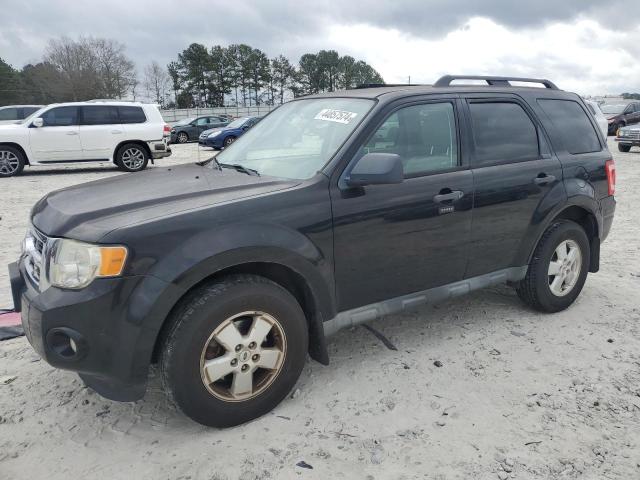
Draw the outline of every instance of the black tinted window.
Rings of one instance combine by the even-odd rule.
[[[402,160],[405,176],[413,176],[451,169],[458,165],[455,115],[452,103],[435,103],[405,107],[399,110],[387,118],[364,147],[364,153],[378,152],[398,154]]]
[[[119,112],[120,122],[124,124],[143,123],[147,120],[146,119],[144,112],[141,107],[129,106],[121,106],[117,107]]]
[[[116,107],[112,106],[82,106],[83,116],[82,125],[103,125],[116,124],[120,123],[118,117],[118,112]]]
[[[536,127],[521,106],[515,103],[506,102],[469,103],[472,120],[473,134],[475,145],[476,161],[478,165],[494,163],[529,160],[539,158],[539,147]]]
[[[42,115],[43,122],[43,126],[70,126],[79,124],[77,116],[78,108],[74,106],[70,106],[68,107],[59,107],[49,110]]]
[[[18,110],[17,108],[6,108],[4,109],[0,109],[0,121],[18,120],[19,119]]]
[[[586,113],[582,107],[576,102],[568,100],[561,100],[539,99],[538,102],[556,128],[557,132],[561,135],[564,146],[569,153],[574,154],[586,153],[600,151],[601,147],[596,131]]]

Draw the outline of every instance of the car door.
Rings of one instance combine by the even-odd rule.
[[[108,160],[112,158],[115,148],[124,138],[124,131],[123,127],[120,123],[116,106],[100,105],[80,106],[80,138],[83,151],[83,159],[87,161],[96,160]]]
[[[526,266],[529,250],[523,246],[535,243],[536,238],[528,238],[528,233],[535,229],[535,225],[544,218],[544,212],[561,201],[555,195],[564,195],[562,184],[562,167],[557,157],[551,153],[538,121],[529,107],[515,96],[492,95],[467,96],[465,103],[469,126],[470,144],[472,151],[472,169],[474,181],[474,202],[473,225],[466,277],[473,277],[508,268]],[[556,198],[551,202],[545,202],[549,198]]]
[[[195,133],[194,131],[196,139],[203,131],[213,127],[210,126],[209,117],[201,117],[196,120],[195,125],[196,130]]]
[[[334,218],[334,255],[338,309],[342,311],[461,280],[465,270],[467,259],[467,245],[470,237],[473,188],[472,174],[463,160],[459,143],[458,102],[453,98],[446,97],[427,101],[404,103],[393,107],[384,114],[375,132],[363,139],[341,178],[331,189],[332,206]],[[372,152],[397,153],[402,159],[405,179],[402,183],[349,188],[344,182],[344,177],[363,155]]]
[[[40,117],[43,121],[43,127],[34,127],[29,129],[29,138],[31,150],[31,159],[41,163],[81,160],[83,156],[79,133],[78,116],[78,106],[61,106],[52,108],[43,113]]]

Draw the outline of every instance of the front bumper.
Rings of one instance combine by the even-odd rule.
[[[624,137],[619,137],[619,136],[615,138],[615,141],[619,143],[619,144],[633,146],[640,146],[640,139],[636,138]]]
[[[66,290],[51,287],[40,293],[18,262],[9,266],[12,293],[16,310],[21,312],[22,324],[28,340],[36,352],[53,367],[70,370],[78,372],[86,384],[107,398],[120,401],[132,401],[140,399],[145,393],[148,370],[158,332],[170,308],[162,298],[166,295],[174,299],[179,298],[179,292],[174,292],[171,286],[154,277],[142,276],[97,279],[89,286],[80,290]]]

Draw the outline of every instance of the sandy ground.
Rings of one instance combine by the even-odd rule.
[[[525,309],[509,287],[492,288],[457,300],[371,323],[398,348],[392,352],[362,326],[336,335],[331,345],[331,365],[326,367],[309,360],[293,395],[268,415],[243,426],[227,430],[206,429],[191,422],[166,402],[154,371],[146,398],[136,403],[121,404],[105,400],[83,386],[75,374],[52,369],[34,353],[24,338],[0,342],[0,479],[51,478],[250,480],[267,478],[348,479],[635,479],[640,478],[640,215],[640,153],[620,154],[615,150],[618,174],[618,210],[612,233],[602,249],[602,272],[590,276],[582,294],[572,309],[558,314],[542,315]],[[49,190],[120,173],[112,170],[62,168],[55,170],[30,170],[22,177],[2,181],[0,233],[3,247],[0,264],[7,264],[16,257],[31,205]],[[182,163],[195,159],[197,146],[176,146],[174,157],[161,163]],[[0,307],[10,303],[6,272],[0,270]],[[296,466],[302,461],[313,468]]]

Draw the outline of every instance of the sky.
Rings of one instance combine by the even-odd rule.
[[[80,35],[113,38],[125,44],[127,53],[141,69],[153,59],[165,65],[191,43],[198,42],[210,47],[217,44],[246,43],[273,57],[281,53],[294,62],[304,53],[330,49],[368,61],[390,83],[406,83],[410,75],[411,83],[431,83],[444,74],[484,74],[541,77],[549,78],[562,88],[586,95],[640,92],[640,1],[636,0],[409,0],[186,0],[179,1],[158,0],[0,0],[2,7],[2,25],[0,29],[0,56],[15,67],[40,61],[49,39],[64,35],[74,38]]]

